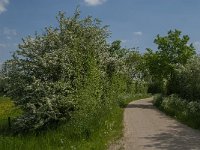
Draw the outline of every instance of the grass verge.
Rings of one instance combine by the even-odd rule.
[[[34,134],[22,135],[15,136],[8,134],[4,134],[0,133],[0,149],[11,150],[21,150],[25,149],[34,150],[59,150],[63,149],[76,150],[103,150],[107,149],[110,143],[115,140],[120,138],[124,134],[122,133],[123,127],[123,108],[130,102],[142,98],[149,97],[149,95],[138,94],[134,96],[128,95],[124,96],[120,98],[119,106],[114,106],[109,113],[103,115],[98,117],[92,120],[96,122],[91,122],[85,129],[85,131],[83,126],[80,131],[79,129],[81,124],[81,122],[85,120],[83,118],[76,123],[70,122],[66,124],[61,125],[56,129],[53,130],[51,129],[38,135]],[[14,117],[19,116],[21,112],[18,108],[14,107],[14,105],[9,98],[4,98],[0,97],[0,124],[2,124],[4,128],[7,126],[7,117]],[[83,134],[81,132],[87,132]]]
[[[191,127],[196,129],[200,129],[200,103],[195,101],[188,101],[179,97],[178,96],[173,94],[167,97],[163,97],[160,95],[158,95],[154,96],[154,105],[162,111],[168,115],[169,115],[181,122]]]

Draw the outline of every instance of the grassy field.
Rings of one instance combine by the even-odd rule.
[[[92,123],[90,128],[91,130],[90,136],[82,136],[78,133],[77,124],[68,123],[60,126],[57,129],[51,130],[50,129],[46,132],[41,133],[38,135],[31,134],[25,135],[19,135],[15,136],[10,134],[3,134],[3,132],[0,133],[0,150],[22,150],[26,149],[31,150],[58,150],[62,149],[81,150],[105,150],[112,141],[122,136],[123,122],[122,123],[123,117],[123,108],[118,107],[113,107],[112,111],[108,114],[102,117],[96,118],[96,122]],[[7,118],[10,117],[12,118],[20,115],[21,111],[15,107],[9,98],[4,98],[0,97],[0,122],[2,130],[8,128],[8,123]],[[122,106],[126,106],[126,104],[133,100],[140,99],[138,98],[148,97],[145,95],[137,95],[139,96],[132,97],[128,96],[124,97],[125,100]],[[81,125],[81,118],[80,123]]]
[[[12,120],[13,118],[18,116],[22,113],[20,109],[16,107],[15,106],[12,101],[8,98],[2,97],[0,97],[0,130],[2,134],[3,130],[7,129],[8,127],[8,117],[11,117]]]

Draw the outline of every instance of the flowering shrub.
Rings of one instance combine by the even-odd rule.
[[[134,91],[141,91],[132,88],[139,88],[143,86],[143,82],[140,83],[141,79],[134,80],[126,70],[128,66],[125,62],[126,56],[130,54],[128,51],[120,47],[120,42],[115,42],[110,45],[105,41],[109,35],[106,25],[102,27],[100,21],[91,17],[80,19],[80,14],[77,10],[73,16],[68,18],[62,13],[57,16],[59,26],[55,28],[51,27],[46,28],[42,35],[35,34],[35,37],[28,37],[23,39],[23,43],[19,45],[19,49],[14,54],[12,59],[5,62],[5,66],[3,72],[3,77],[7,84],[6,86],[7,94],[23,110],[24,114],[15,120],[15,125],[13,126],[17,132],[23,132],[40,129],[49,125],[63,121],[67,121],[74,118],[85,119],[84,125],[80,124],[80,128],[85,128],[92,118],[98,118],[103,113],[109,111],[116,102],[117,97],[121,94],[131,91],[130,88]],[[132,85],[137,81],[139,87],[126,85]],[[145,86],[142,91],[145,92]]]
[[[189,60],[188,59],[188,63],[184,66],[179,67],[176,71],[176,73],[171,80],[168,85],[168,91],[170,91],[170,93],[175,93],[179,95],[181,97],[188,100],[189,101],[199,101],[200,103],[200,92],[199,94],[200,88],[200,57],[198,56],[196,56]]]
[[[172,116],[177,118],[179,120],[194,128],[200,128],[200,103],[195,101],[188,102],[188,100],[184,99],[181,98],[174,94],[167,97],[157,96],[154,99],[154,105],[156,106],[168,114]]]

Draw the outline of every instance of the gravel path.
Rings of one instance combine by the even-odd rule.
[[[147,98],[149,99],[144,99],[133,102],[128,105],[124,112],[124,131],[123,146],[125,150],[200,150],[200,131],[192,129],[186,126],[167,116],[161,112],[156,109],[152,104],[152,98]],[[111,149],[117,149],[117,147]]]

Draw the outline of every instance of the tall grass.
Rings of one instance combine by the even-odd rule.
[[[24,149],[33,150],[58,150],[62,149],[67,150],[65,149],[76,150],[104,150],[108,148],[110,142],[117,138],[122,137],[123,121],[123,107],[127,105],[130,101],[135,100],[141,98],[148,97],[148,95],[138,94],[134,95],[125,95],[121,96],[120,101],[124,105],[113,105],[112,109],[108,112],[109,111],[99,113],[99,117],[94,114],[94,117],[90,119],[87,126],[79,127],[85,123],[85,118],[80,118],[77,120],[73,120],[67,123],[61,125],[56,128],[50,128],[38,134],[31,133],[26,135],[18,135],[6,134],[0,133],[0,149],[5,150],[20,150]],[[9,116],[13,118],[21,113],[20,110],[16,109],[12,103],[9,98],[0,98],[0,106],[1,110],[0,119],[0,124],[3,123],[7,126],[7,117]]]

